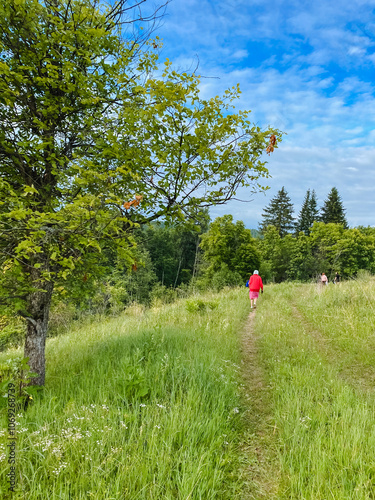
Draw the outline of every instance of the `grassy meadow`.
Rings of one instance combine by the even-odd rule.
[[[147,310],[135,305],[120,316],[73,329],[68,333],[48,340],[46,386],[43,395],[17,417],[17,493],[7,493],[7,421],[3,409],[0,442],[0,497],[23,499],[171,499],[191,500],[228,499],[362,500],[375,499],[375,282],[364,276],[360,279],[326,287],[291,283],[267,286],[256,311],[251,313],[246,289],[226,290],[218,294],[205,294]],[[0,364],[23,353],[11,350],[0,355]]]
[[[74,330],[67,334],[48,340],[46,385],[42,399],[35,398],[34,404],[17,416],[17,493],[9,495],[6,475],[9,471],[6,449],[7,438],[6,419],[3,411],[0,455],[1,465],[0,498],[39,499],[194,499],[235,498],[240,492],[239,468],[236,458],[240,425],[239,332],[248,313],[248,299],[243,291],[235,290],[186,300],[146,311],[138,306],[130,307],[124,315]],[[17,351],[8,351],[0,356],[0,364],[8,357],[23,355]]]
[[[275,493],[259,495],[260,489],[256,490],[251,498],[301,499],[322,500],[362,500],[375,498],[375,394],[374,390],[375,370],[375,282],[365,278],[360,280],[322,287],[318,285],[283,284],[267,288],[267,294],[257,314],[255,327],[259,349],[260,362],[264,366],[271,403],[269,418],[273,426],[274,437],[271,444],[275,451]]]

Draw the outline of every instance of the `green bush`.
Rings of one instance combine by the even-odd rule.
[[[218,302],[214,301],[204,301],[200,299],[192,299],[186,301],[186,310],[191,313],[200,312],[204,312],[207,310],[213,310],[217,308],[218,306]]]
[[[156,285],[152,289],[150,293],[151,304],[153,307],[172,303],[178,298],[178,293],[175,289],[167,287],[157,282]]]
[[[238,272],[230,270],[227,265],[222,265],[220,270],[214,273],[211,281],[212,287],[215,291],[221,291],[224,287],[229,286],[238,286],[244,283],[240,275]]]

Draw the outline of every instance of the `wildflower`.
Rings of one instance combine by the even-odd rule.
[[[236,406],[233,410],[233,413],[239,413],[239,410]]]
[[[165,409],[166,407],[160,404],[157,404],[155,405],[161,408]]]
[[[66,462],[63,462],[59,465],[60,466],[52,470],[52,474],[53,472],[56,476],[57,475],[61,472],[62,469],[66,468],[67,464]]]
[[[63,437],[67,439],[71,439],[74,441],[76,441],[82,438],[83,437],[80,431],[80,429],[74,427],[72,428],[64,429],[63,428],[61,433]]]

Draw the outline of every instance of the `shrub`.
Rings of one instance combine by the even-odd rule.
[[[169,288],[164,285],[157,283],[150,292],[151,304],[154,308],[164,304],[169,304],[174,302],[178,298],[178,294],[176,290],[172,288]]]
[[[219,271],[215,272],[212,278],[212,288],[216,291],[221,291],[224,287],[229,286],[236,286],[241,285],[243,281],[240,274],[236,271],[232,271],[226,266],[222,265],[222,267]]]
[[[204,301],[200,299],[192,299],[186,301],[186,307],[187,311],[191,313],[198,312],[204,312],[208,309],[215,310],[218,306],[218,302],[216,301]]]

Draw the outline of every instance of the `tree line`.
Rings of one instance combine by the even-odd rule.
[[[284,186],[263,210],[259,231],[255,232],[256,238],[252,237],[249,231],[244,228],[243,223],[238,222],[234,225],[239,228],[246,241],[247,251],[243,252],[244,243],[239,247],[237,238],[228,238],[223,235],[231,233],[228,227],[234,224],[229,215],[214,221],[206,234],[202,236],[203,259],[210,262],[206,267],[207,271],[218,272],[221,265],[221,273],[227,265],[233,280],[240,282],[239,276],[233,276],[236,272],[246,269],[248,274],[257,267],[265,281],[279,283],[286,280],[310,281],[318,279],[322,271],[332,280],[336,271],[344,278],[354,277],[361,269],[375,274],[375,228],[360,226],[356,228],[349,228],[346,218],[346,210],[336,187],[332,188],[320,209],[318,208],[317,197],[314,190],[307,190],[300,212],[294,218],[294,208],[286,189]],[[226,243],[227,252],[231,255],[232,262],[224,257],[225,253],[220,249],[219,240]],[[246,276],[245,271],[240,278],[244,280]],[[223,236],[219,237],[220,232]]]
[[[315,220],[305,230],[298,231],[298,218],[288,233],[283,233],[277,225],[268,225],[260,231],[253,231],[245,227],[242,221],[234,221],[232,215],[228,214],[210,221],[207,211],[203,211],[195,224],[191,226],[154,223],[140,230],[136,235],[139,265],[129,273],[125,268],[121,273],[115,265],[106,278],[95,286],[98,299],[104,309],[110,310],[115,306],[121,308],[133,301],[149,304],[156,300],[167,302],[195,290],[220,289],[226,286],[242,286],[254,269],[259,269],[264,281],[279,283],[286,280],[310,281],[319,279],[320,273],[324,271],[331,281],[337,271],[343,279],[354,277],[362,270],[375,274],[375,228],[365,227],[348,228],[343,223]],[[329,207],[333,205],[329,196],[321,212],[327,216]],[[82,301],[82,307],[87,309],[89,302]],[[103,303],[101,297],[107,297],[107,302]],[[334,205],[333,214],[338,213]],[[307,193],[306,199],[311,200]]]

